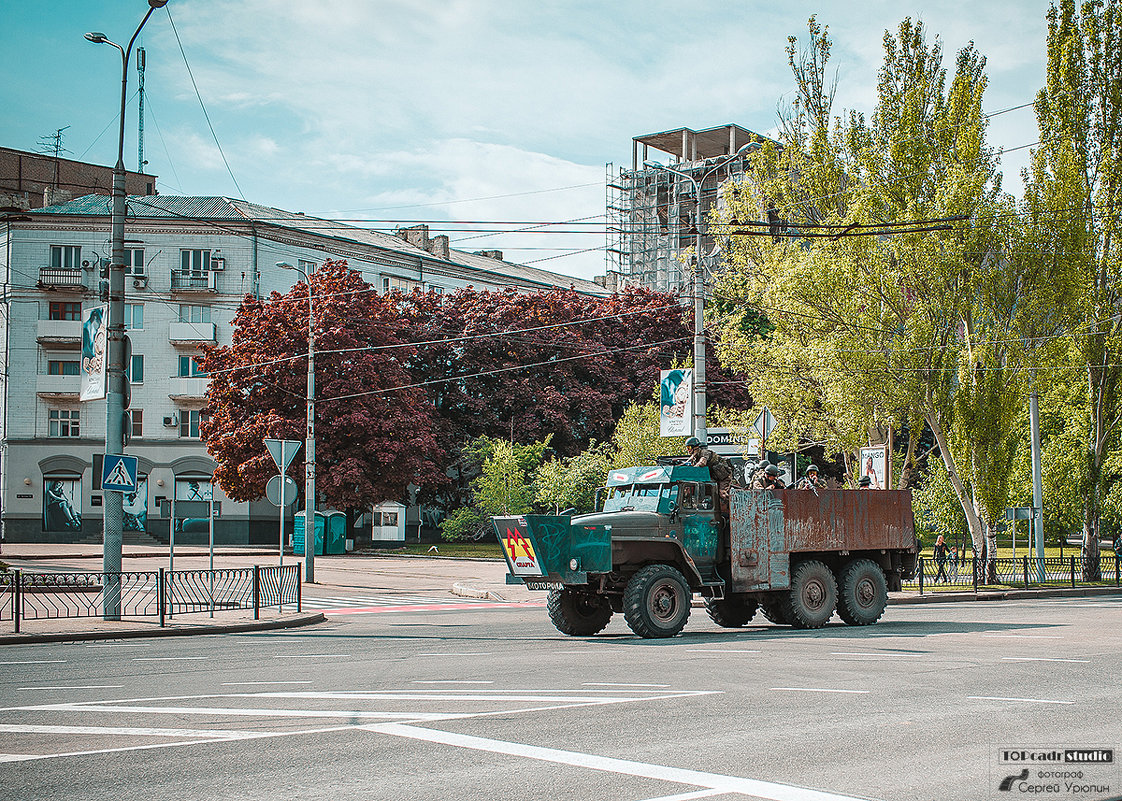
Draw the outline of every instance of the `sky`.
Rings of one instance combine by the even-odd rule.
[[[699,129],[733,123],[764,134],[775,130],[778,106],[791,103],[793,82],[784,52],[789,35],[806,42],[806,20],[814,13],[833,38],[832,64],[839,78],[834,110],[873,111],[884,34],[907,16],[924,21],[930,42],[938,34],[949,73],[958,51],[972,41],[988,61],[985,109],[991,113],[990,144],[1008,151],[1002,161],[1006,190],[1019,194],[1020,173],[1037,133],[1032,107],[1003,111],[1032,101],[1044,79],[1045,3],[1038,0],[867,0],[863,2],[809,2],[578,0],[535,3],[518,0],[173,0],[153,13],[137,41],[146,50],[144,156],[161,194],[226,196],[384,230],[421,221],[461,250],[500,249],[506,259],[585,279],[604,272],[605,165],[630,166],[632,137],[682,127]],[[0,54],[5,79],[0,84],[0,146],[35,151],[61,127],[66,157],[110,166],[116,161],[121,62],[118,51],[83,39],[92,30],[124,46],[149,7],[146,0],[53,0],[4,4]],[[125,166],[137,169],[137,75],[134,61],[128,72]]]

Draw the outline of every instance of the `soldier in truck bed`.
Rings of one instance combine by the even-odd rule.
[[[719,511],[727,519],[730,501],[731,481],[733,472],[732,467],[728,460],[709,449],[702,447],[700,440],[696,437],[690,437],[685,443],[690,456],[688,466],[708,467],[712,480],[717,483]]]
[[[773,464],[768,464],[765,469],[762,475],[760,475],[751,483],[751,489],[785,489],[785,484],[779,476],[779,470],[777,466]]]

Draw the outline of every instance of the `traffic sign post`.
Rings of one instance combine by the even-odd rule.
[[[286,497],[286,492],[290,487],[295,501],[295,482],[287,477],[286,470],[302,444],[300,441],[265,439],[264,444],[276,464],[280,474],[269,481],[266,490],[267,498],[279,506],[279,566],[283,568],[284,542],[284,519],[285,509],[288,504]],[[270,488],[276,479],[280,479],[278,488],[274,490],[279,496],[275,501],[270,494]]]
[[[105,454],[102,459],[101,482],[101,490],[129,493],[137,491],[138,457],[115,454]]]

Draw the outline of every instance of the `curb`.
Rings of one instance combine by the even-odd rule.
[[[974,602],[1015,600],[1045,598],[1088,597],[1122,595],[1122,588],[1114,587],[1078,587],[1076,588],[1057,588],[1037,590],[1009,590],[987,591],[977,593],[965,592],[898,596],[889,598],[889,605],[904,605],[932,603]]]
[[[206,635],[295,628],[325,622],[326,618],[322,612],[317,612],[264,621],[185,628],[132,629],[116,631],[62,632],[12,635],[0,636],[0,645],[47,643],[115,639],[131,639],[140,638]]]
[[[58,554],[36,554],[24,555],[8,554],[7,558],[12,562],[87,559],[103,559],[103,553],[84,553],[72,554],[60,553]],[[214,556],[276,556],[278,551],[246,550],[220,551],[216,550]],[[122,555],[122,559],[141,558],[168,558],[168,551],[125,552]],[[200,553],[182,553],[183,557],[204,556],[209,556],[208,550]],[[0,554],[0,560],[4,555]]]
[[[507,601],[504,597],[494,592],[480,588],[457,582],[453,584],[451,590],[452,594],[462,597],[481,599],[485,599],[500,602]]]

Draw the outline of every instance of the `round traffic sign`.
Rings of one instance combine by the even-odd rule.
[[[268,501],[274,505],[280,506],[281,497],[282,475],[276,475],[269,479],[266,486],[265,494]],[[295,481],[289,476],[283,476],[284,496],[285,506],[289,506],[296,501],[298,487]]]

